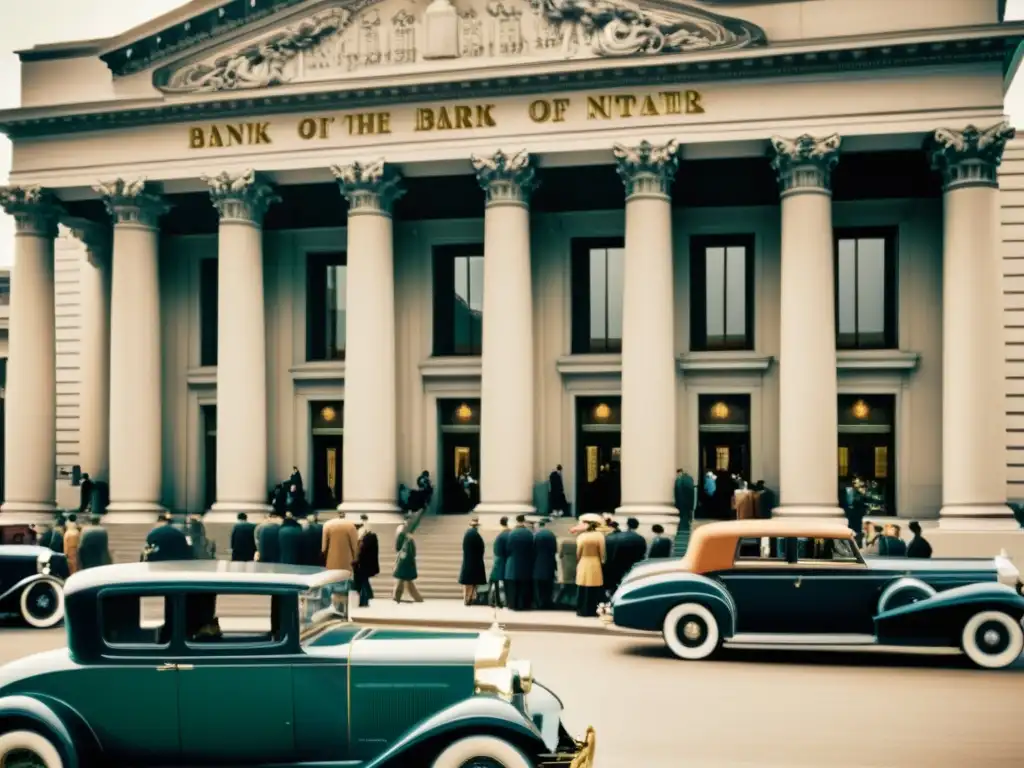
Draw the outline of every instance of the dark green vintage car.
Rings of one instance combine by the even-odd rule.
[[[561,723],[562,706],[556,696],[533,680],[528,663],[509,660],[510,640],[496,628],[486,632],[420,632],[355,625],[346,616],[349,573],[283,565],[193,561],[128,564],[89,569],[69,578],[65,590],[68,648],[37,654],[0,668],[0,765],[27,768],[110,768],[114,766],[307,766],[311,768],[531,768],[592,766],[594,739],[592,730],[579,742],[570,737]],[[233,599],[261,600],[267,605],[266,627],[218,617],[218,606]]]

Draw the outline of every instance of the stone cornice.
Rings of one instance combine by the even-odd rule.
[[[814,50],[793,47],[755,48],[706,56],[691,54],[681,57],[617,59],[613,70],[606,59],[539,65],[515,77],[498,73],[437,83],[437,77],[452,77],[452,73],[432,73],[386,87],[365,82],[324,84],[333,90],[311,93],[253,92],[225,95],[198,102],[192,100],[169,103],[162,99],[21,109],[0,114],[0,131],[14,138],[208,119],[239,118],[320,109],[354,109],[375,105],[519,95],[529,93],[576,91],[602,88],[695,83],[862,71],[994,61],[1004,62],[1024,39],[1023,32],[987,27],[984,35],[957,38],[937,31],[912,43],[883,41],[868,44],[861,41],[816,46]]]

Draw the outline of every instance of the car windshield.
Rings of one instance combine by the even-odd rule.
[[[332,622],[349,620],[348,607],[348,594],[351,582],[345,580],[326,585],[304,592],[300,597],[300,638],[305,640],[316,635],[320,629]]]

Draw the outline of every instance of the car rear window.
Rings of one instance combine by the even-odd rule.
[[[786,562],[786,554],[785,539],[773,537],[746,537],[738,540],[735,558],[737,562]]]
[[[116,646],[167,646],[170,641],[170,625],[168,620],[170,613],[168,598],[162,595],[110,594],[100,597],[100,616],[102,636],[106,644]]]
[[[261,594],[220,593],[205,591],[185,594],[185,637],[187,645],[207,647],[218,645],[263,645],[282,641],[285,635],[280,626],[280,597]]]

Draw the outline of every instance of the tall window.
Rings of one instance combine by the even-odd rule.
[[[750,235],[731,236],[693,237],[690,248],[691,278],[691,348],[696,351],[752,350],[754,346],[754,237]]]
[[[216,366],[218,351],[218,292],[219,288],[218,267],[218,260],[214,258],[205,258],[200,261],[199,287],[200,295],[200,366]]]
[[[483,295],[484,270],[483,246],[479,244],[442,246],[434,248],[434,354],[438,356],[476,356],[482,353]]]
[[[606,240],[576,240],[572,244],[572,353],[577,354],[600,353],[621,353],[622,347],[624,245],[621,238]]]
[[[346,301],[347,279],[346,253],[315,253],[307,255],[307,361],[345,360],[347,323]]]
[[[836,231],[835,289],[837,349],[869,349],[892,348],[897,347],[896,233],[893,229]]]

